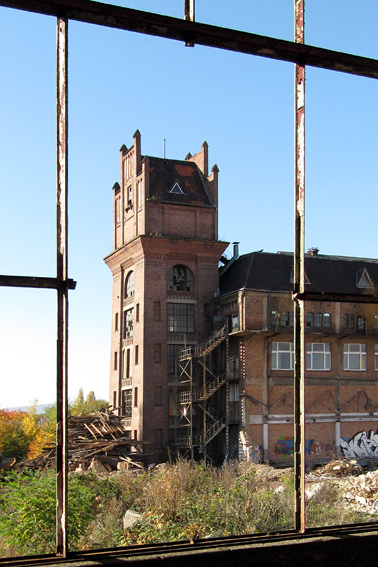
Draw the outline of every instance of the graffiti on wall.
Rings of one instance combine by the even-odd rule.
[[[274,452],[277,458],[278,457],[286,458],[294,454],[294,437],[286,436],[281,436],[278,440],[273,449]],[[318,454],[320,451],[320,447],[316,441],[312,439],[305,440],[305,455]]]
[[[363,431],[356,434],[350,439],[346,438],[340,438],[340,447],[343,453],[344,457],[349,459],[356,458],[378,458],[378,429],[376,434],[371,430],[368,435],[365,431]]]

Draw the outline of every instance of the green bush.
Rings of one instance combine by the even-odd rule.
[[[0,533],[3,548],[15,549],[21,554],[47,553],[55,552],[56,475],[51,472],[46,473],[34,472],[17,473],[13,472],[6,475],[4,479],[1,491],[0,512]],[[91,487],[86,485],[81,475],[70,476],[68,494],[68,535],[70,544],[74,547],[79,538],[86,532],[88,524],[94,513],[93,505],[95,494]]]

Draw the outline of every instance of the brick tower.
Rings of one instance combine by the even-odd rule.
[[[218,169],[215,164],[208,176],[208,146],[204,141],[200,152],[192,157],[189,153],[185,160],[172,160],[141,155],[141,137],[138,129],[134,134],[132,148],[122,146],[120,152],[120,182],[113,185],[113,252],[104,259],[113,276],[110,388],[110,402],[125,419],[132,438],[137,439],[146,463],[165,460],[168,446],[173,443],[174,432],[172,422],[176,413],[174,390],[175,385],[176,357],[180,348],[201,343],[212,330],[212,301],[219,287],[218,262],[227,244],[218,240],[217,216],[218,198]]]

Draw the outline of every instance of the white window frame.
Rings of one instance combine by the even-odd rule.
[[[310,371],[331,371],[331,352],[330,343],[306,343],[306,369]],[[322,361],[322,367],[317,367],[316,361]]]
[[[343,371],[366,371],[366,361],[367,355],[366,348],[366,344],[356,343],[345,343],[343,346]],[[354,361],[359,361],[358,365],[354,364]]]
[[[272,344],[272,370],[294,370],[294,342],[277,342],[273,341]],[[284,363],[283,360],[288,360],[289,364]],[[290,356],[283,356],[288,355]]]

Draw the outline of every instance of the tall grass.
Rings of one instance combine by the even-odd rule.
[[[161,465],[154,470],[137,475],[123,470],[104,477],[93,473],[71,474],[69,480],[69,502],[70,550],[77,550],[206,538],[281,531],[293,529],[294,507],[294,487],[292,470],[276,470],[269,466],[232,462],[218,469],[201,463],[193,463],[180,459],[176,463]],[[0,482],[0,556],[31,553],[47,553],[53,551],[52,544],[55,538],[55,498],[53,494],[51,473],[39,473],[31,476],[21,472],[17,477],[7,477]],[[307,526],[318,526],[365,521],[365,516],[351,511],[343,506],[341,488],[330,480],[322,484],[319,489],[306,503]],[[123,519],[127,509],[139,513],[141,517],[130,527],[123,529]],[[29,535],[24,537],[26,527]]]

